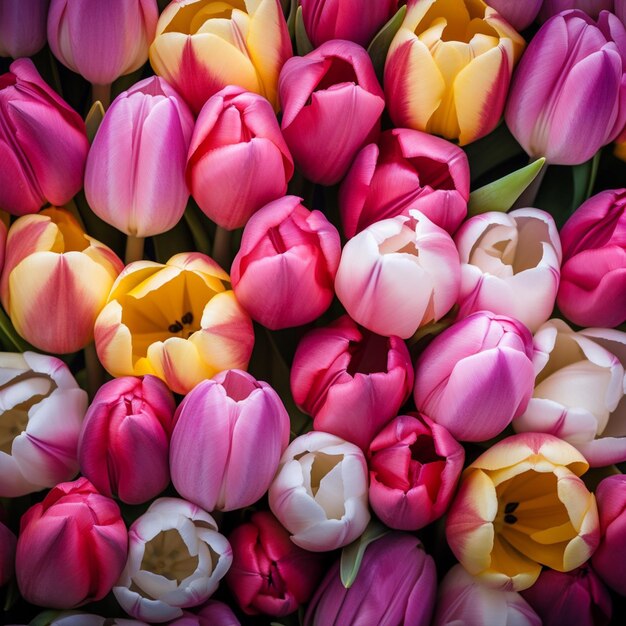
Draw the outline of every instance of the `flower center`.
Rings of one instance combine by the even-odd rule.
[[[178,530],[174,529],[168,529],[160,533],[145,544],[144,553],[141,565],[142,570],[151,572],[176,581],[178,585],[197,570],[200,558],[191,555]]]

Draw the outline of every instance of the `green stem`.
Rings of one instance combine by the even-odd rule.
[[[111,102],[111,84],[103,85],[92,84],[92,103],[95,103],[96,101],[100,101],[105,111],[109,106]]]
[[[87,389],[88,395],[91,400],[104,382],[105,372],[99,359],[95,347],[95,343],[91,342],[84,350],[87,384]]]
[[[184,218],[191,232],[197,251],[209,255],[211,254],[211,242],[199,217],[193,207],[188,206],[184,213]]]
[[[135,237],[131,235],[128,235],[126,244],[125,259],[125,264],[127,265],[133,262],[138,261],[143,259],[144,247],[145,238],[141,237]]]
[[[230,266],[232,261],[231,252],[231,232],[219,226],[217,226],[213,244],[212,257],[218,264],[228,272],[230,271]]]

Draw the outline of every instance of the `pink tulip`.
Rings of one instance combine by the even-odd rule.
[[[24,599],[33,604],[56,608],[72,608],[101,599],[109,593],[123,569],[127,554],[127,531],[121,517],[119,508],[113,500],[99,494],[85,477],[73,482],[60,484],[50,491],[41,503],[35,504],[22,516],[16,554],[16,572],[19,589]]]
[[[529,26],[535,19],[539,11],[542,6],[543,0],[524,0],[520,2],[519,0],[485,0],[486,4],[493,8],[519,32]]]
[[[31,56],[38,52],[46,44],[46,24],[50,0],[3,0],[0,4],[0,56],[17,58]]]
[[[457,229],[467,214],[467,204],[469,197],[469,165],[465,152],[452,143],[420,131],[396,128],[381,134],[378,144],[369,144],[359,152],[340,188],[339,204],[344,232],[349,239],[375,222],[385,219],[408,214],[408,209],[417,209],[438,226],[451,233]]]
[[[332,433],[356,444],[365,450],[378,431],[395,416],[410,394],[414,378],[411,358],[404,342],[398,337],[382,337],[361,329],[345,314],[325,327],[312,330],[301,340],[294,357],[291,373],[291,389],[295,401],[302,410],[313,417],[315,429]]]
[[[196,615],[185,611],[183,613],[183,617],[177,619],[169,623],[168,626],[240,626],[240,622],[227,604],[216,600],[209,600]]]
[[[544,22],[558,13],[572,9],[578,9],[586,14],[591,18],[595,19],[599,16],[600,12],[604,10],[613,12],[614,4],[614,0],[543,0],[540,13],[539,12],[540,21]]]
[[[199,383],[185,398],[177,410],[170,451],[170,466],[172,481],[179,495],[210,511],[216,510],[229,511],[249,506],[263,496],[274,476],[281,456],[288,444],[290,424],[289,417],[279,396],[267,383],[255,380],[250,374],[239,370],[227,370],[208,380]]]
[[[512,421],[526,410],[534,389],[533,343],[531,334],[524,325],[511,318],[483,311],[469,316],[441,333],[427,347],[417,361],[414,396],[417,409],[445,428],[457,439],[463,441],[485,441],[494,437],[504,430]]]
[[[615,0],[614,13],[620,20],[626,26],[626,0]]]
[[[348,241],[343,250],[335,283],[336,294],[350,316],[357,322],[373,332],[387,336],[396,335],[404,339],[411,337],[420,327],[439,320],[453,307],[458,298],[461,274],[458,252],[450,235],[417,210],[410,210],[408,216],[401,216],[376,222]]]
[[[339,571],[340,565],[338,560],[328,573],[310,604],[304,619],[304,626],[367,626],[373,625],[384,626],[429,626],[434,606],[436,593],[436,569],[432,557],[426,554],[420,540],[406,533],[392,532],[370,544],[365,551],[356,579],[350,588],[343,587]]]
[[[3,121],[0,131],[0,207],[15,215],[35,213],[46,203],[64,205],[82,188],[85,161],[89,147],[84,123],[79,115],[64,102],[43,80],[30,59],[19,59],[11,64],[9,72],[0,76],[0,116]]]
[[[366,51],[356,44],[340,39],[327,42],[303,57],[293,57],[286,62],[281,72],[279,82],[279,94],[283,112],[281,126],[283,134],[298,168],[308,180],[325,185],[337,183],[346,173],[359,149],[364,145],[376,140],[380,127],[380,119],[384,106],[384,95],[376,77],[371,61]]]
[[[531,157],[545,157],[551,164],[572,165],[587,161],[604,145],[616,138],[626,124],[626,30],[618,18],[607,12],[602,13],[597,24],[581,11],[571,11],[556,16],[545,23],[529,44],[514,77],[505,114],[506,123],[513,135]]]
[[[203,107],[196,123],[189,151],[187,166],[187,180],[190,191],[204,213],[221,227],[231,230],[244,226],[252,214],[269,202],[283,196],[294,171],[293,162],[271,104],[264,97],[235,86],[228,86],[210,98]]]
[[[301,325],[313,321],[328,309],[334,296],[334,281],[341,253],[340,237],[336,229],[320,211],[308,211],[301,203],[301,199],[294,196],[286,196],[267,205],[251,218],[243,233],[240,249],[231,267],[231,279],[234,292],[240,304],[245,308],[252,318],[270,329],[279,329]]]
[[[81,471],[102,494],[110,497],[116,495],[127,504],[139,504],[155,498],[169,484],[169,441],[175,407],[173,396],[165,384],[158,378],[147,374],[143,379],[134,377],[121,377],[104,384],[98,391],[86,414],[79,442],[78,455]]]
[[[0,588],[13,579],[14,573],[16,546],[16,537],[11,530],[0,521]]]
[[[233,563],[226,576],[226,581],[242,610],[247,614],[253,615],[261,613],[273,616],[285,616],[295,611],[310,599],[323,573],[323,561],[321,555],[304,550],[293,543],[290,539],[289,534],[270,512],[261,511],[253,514],[250,521],[235,528],[229,537],[233,552]]]
[[[131,73],[142,66],[148,60],[148,48],[155,35],[159,9],[155,0],[69,0],[51,0],[48,22],[48,41],[53,54],[63,64],[93,84],[108,85],[120,76]]]
[[[194,125],[193,115],[183,100],[163,79],[155,76],[139,82],[118,96],[108,110],[99,128],[88,156],[85,177],[85,194],[91,209],[103,220],[128,235],[143,237],[159,234],[173,228],[183,215],[189,196],[184,176],[187,153]]]
[[[302,0],[302,17],[307,35],[315,47],[321,46],[324,42],[335,39],[340,39],[352,41],[364,47],[368,45],[375,35],[390,18],[394,15],[398,8],[399,0],[352,0]]]
[[[563,247],[563,263],[557,301],[559,308],[568,319],[580,326],[614,327],[626,321],[626,201],[626,189],[602,191],[588,200],[576,210],[563,227],[560,234]]]
[[[384,427],[369,446],[368,459],[370,475],[369,499],[373,510],[381,521],[391,528],[402,530],[418,530],[442,516],[450,503],[463,467],[464,449],[445,428],[433,422],[425,416],[402,415],[396,418]]]

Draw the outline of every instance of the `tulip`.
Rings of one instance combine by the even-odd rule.
[[[303,57],[294,57],[286,63],[280,75],[279,87],[280,99],[283,111],[281,126],[283,134],[298,168],[308,180],[325,185],[335,184],[345,175],[359,149],[366,144],[376,140],[380,129],[380,120],[384,107],[384,95],[376,77],[372,63],[366,51],[355,43],[332,39]]]
[[[213,594],[232,563],[232,551],[226,538],[219,533],[214,519],[208,513],[188,502],[177,498],[158,498],[131,526],[128,534],[129,546],[127,562],[113,592],[117,601],[126,612],[137,619],[159,623],[181,617],[183,613],[182,609],[202,604]]]
[[[158,20],[156,36],[150,48],[150,61],[157,75],[162,76],[178,90],[196,114],[210,97],[228,85],[236,85],[265,97],[278,110],[277,84],[280,71],[284,63],[293,54],[288,29],[278,0],[227,0],[209,3],[204,0],[173,0],[165,9]]]
[[[343,250],[335,283],[336,294],[350,316],[357,322],[373,332],[387,336],[396,335],[404,339],[411,337],[421,327],[440,319],[453,307],[459,294],[460,274],[459,256],[450,235],[417,210],[410,210],[409,215],[383,220],[370,226],[347,242]]]
[[[350,589],[343,586],[339,573],[340,565],[338,560],[327,574],[308,608],[304,621],[304,626],[340,626],[347,625],[362,626],[376,624],[380,626],[429,626],[435,602],[436,588],[436,569],[432,557],[426,554],[420,541],[416,537],[403,533],[396,532],[387,534],[369,545],[365,551],[356,579]]]
[[[42,622],[51,626],[147,626],[145,622],[130,619],[116,618],[105,618],[98,615],[89,614],[72,611],[67,611],[60,614],[50,622],[46,621]]]
[[[0,5],[0,56],[17,58],[31,56],[38,52],[46,44],[46,26],[48,10],[50,0],[4,0]]]
[[[22,516],[16,554],[16,574],[20,593],[27,602],[53,608],[72,608],[104,598],[110,591],[121,572],[127,555],[127,530],[121,517],[119,508],[113,500],[100,494],[85,477],[72,482],[59,484],[49,492],[42,502],[34,505]]]
[[[86,414],[78,445],[78,455],[81,471],[103,495],[111,497],[115,495],[127,504],[139,504],[155,498],[169,483],[169,441],[175,407],[173,396],[164,383],[154,376],[146,375],[143,379],[132,377],[123,377],[105,383],[97,392]]]
[[[614,0],[614,11],[615,15],[619,18],[622,24],[626,25],[626,0]]]
[[[590,329],[576,333],[564,321],[552,319],[539,329],[534,338],[535,388],[526,412],[512,422],[516,432],[545,432],[567,441],[581,452],[592,467],[603,466],[626,461],[626,424],[624,418],[626,407],[621,401],[625,391],[626,334],[615,330]]]
[[[226,577],[226,581],[242,610],[247,614],[253,615],[261,613],[273,616],[285,616],[295,611],[303,604],[309,601],[319,582],[323,573],[323,562],[320,554],[309,552],[295,545],[289,538],[289,534],[271,513],[262,511],[253,514],[249,522],[235,528],[229,537],[233,552],[233,564]]]
[[[27,352],[22,354],[0,353],[0,379],[2,383],[0,394],[0,496],[13,498],[54,486],[63,481],[70,480],[78,471],[77,448],[80,431],[87,406],[87,394],[78,385],[66,364],[54,357]]]
[[[59,354],[74,352],[87,346],[94,338],[94,322],[106,303],[109,292],[116,278],[123,268],[123,264],[111,249],[84,233],[76,220],[67,210],[51,208],[34,215],[23,216],[13,223],[8,233],[5,262],[0,283],[0,298],[17,332],[34,346],[44,351]]]
[[[231,268],[233,290],[237,298],[253,319],[270,329],[279,329],[302,325],[313,321],[326,311],[334,298],[334,281],[341,254],[340,234],[321,212],[308,210],[301,203],[301,199],[294,196],[286,196],[267,205],[252,217],[244,231],[239,251],[235,258]],[[265,290],[263,298],[259,298],[259,285],[272,285],[272,289]]]
[[[455,238],[461,262],[461,283],[459,301],[460,306],[459,317],[463,317],[477,311],[485,310],[515,318],[525,325],[533,332],[550,317],[554,306],[559,283],[561,256],[561,246],[557,229],[553,219],[547,212],[529,208],[516,210],[509,213],[490,212],[470,218],[456,233]]]
[[[16,537],[7,526],[0,522],[0,587],[4,586],[13,578],[14,574],[16,543]]]
[[[559,308],[568,319],[581,326],[613,327],[626,321],[626,214],[626,189],[604,191],[594,196],[581,205],[567,221],[560,234],[563,247],[563,263],[557,301]]]
[[[600,520],[601,534],[600,544],[592,559],[593,568],[612,589],[622,596],[626,596],[626,475],[619,474],[610,476],[601,481],[597,488],[596,493]]]
[[[459,477],[463,468],[464,449],[446,429],[424,416],[403,415],[396,418],[383,428],[370,445],[368,452],[368,463],[370,471],[369,499],[373,510],[381,521],[391,528],[403,530],[417,530],[429,524],[443,515],[447,509],[454,494]]]
[[[398,337],[382,337],[360,328],[346,314],[327,326],[311,330],[299,343],[293,361],[291,372],[291,390],[295,401],[299,408],[314,418],[314,429],[334,434],[367,450],[368,445],[384,425],[397,415],[400,408],[409,397],[413,384],[414,376],[411,358],[405,343]]]
[[[50,48],[57,59],[68,68],[84,77],[88,81],[97,85],[109,85],[120,76],[128,74],[140,68],[148,59],[148,47],[154,38],[158,15],[157,0],[108,0],[104,2],[97,0],[51,0],[47,31]]]
[[[501,119],[513,69],[524,48],[525,42],[512,27],[493,9],[480,0],[409,0],[404,21],[391,43],[385,63],[384,80],[388,110],[395,126],[412,128],[459,141],[459,145],[465,145],[490,133]],[[416,82],[429,86],[423,89],[415,89]]]
[[[162,379],[173,392],[185,394],[201,381],[225,369],[247,367],[254,341],[252,321],[238,303],[229,287],[229,276],[211,258],[199,253],[182,253],[171,257],[165,265],[148,261],[140,261],[129,264],[114,283],[110,293],[108,302],[96,320],[94,335],[98,356],[105,368],[114,376],[153,374]]]
[[[293,162],[271,105],[264,97],[237,87],[229,86],[210,98],[202,109],[195,127],[188,158],[186,176],[191,193],[204,213],[220,226],[229,230],[243,227],[255,212],[269,202],[285,195],[288,182],[294,173]]]
[[[85,194],[91,209],[103,220],[128,235],[144,237],[162,233],[174,227],[183,215],[189,196],[184,177],[186,159],[194,124],[193,116],[185,103],[163,79],[152,77],[137,83],[117,97],[107,112],[97,132],[88,157],[85,176]]]
[[[200,382],[184,399],[176,414],[170,452],[170,466],[173,484],[180,495],[208,510],[230,511],[251,505],[263,496],[272,481],[282,454],[288,445],[290,428],[289,417],[279,396],[267,383],[255,380],[251,375],[238,369],[220,373],[211,380]]]
[[[12,214],[19,215],[36,212],[46,203],[64,205],[82,188],[85,163],[89,146],[84,123],[78,114],[45,83],[30,59],[19,59],[11,64],[10,71],[0,77],[0,117],[3,121],[0,132],[0,207]]]
[[[487,623],[502,626],[542,626],[542,621],[530,606],[518,592],[492,589],[482,584],[475,578],[469,575],[461,565],[457,564],[448,571],[439,588],[435,615],[431,626],[483,626]]]
[[[579,477],[589,468],[583,456],[568,443],[547,434],[525,433],[501,440],[477,458],[464,472],[460,488],[447,516],[446,531],[448,543],[454,554],[467,571],[489,586],[505,591],[520,591],[533,585],[539,576],[542,564],[560,571],[570,571],[582,565],[596,549],[600,539],[598,515],[595,499]]]
[[[626,123],[626,79],[624,73],[626,66],[626,31],[617,17],[604,12],[596,25],[591,18],[579,11],[573,11],[556,16],[544,24],[530,44],[516,73],[510,92],[505,115],[506,122],[512,134],[531,157],[545,157],[551,164],[574,165],[587,161],[604,145],[615,139]]]
[[[344,233],[350,238],[377,221],[402,215],[408,216],[409,209],[418,209],[434,223],[450,233],[455,231],[466,216],[469,196],[469,165],[465,153],[454,144],[428,134],[409,129],[394,129],[382,133],[377,144],[369,144],[359,152],[340,188],[339,205]]]
[[[174,621],[170,622],[168,626],[240,626],[240,622],[227,604],[214,600],[209,600],[196,615],[185,611],[182,617]]]
[[[525,0],[521,2],[518,0],[485,0],[486,4],[493,8],[508,22],[518,31],[524,30],[535,20],[544,0]]]
[[[341,39],[354,42],[364,47],[368,45],[375,35],[390,18],[394,15],[398,8],[399,0],[378,0],[374,2],[366,0],[302,0],[302,18],[308,37],[315,47],[321,46],[324,42],[334,39]]]
[[[595,572],[587,565],[567,573],[545,569],[532,587],[522,592],[524,598],[536,612],[541,619],[542,626],[568,626],[572,624],[579,626],[607,626],[611,621],[612,603],[610,594]]]
[[[586,14],[593,19],[597,19],[601,11],[609,11],[613,12],[614,6],[614,0],[543,0],[543,2],[539,16],[541,21],[544,22],[555,15],[571,9],[578,9]]]
[[[278,520],[291,534],[291,540],[298,546],[306,550],[318,552],[334,550],[350,543],[362,534],[370,520],[367,495],[367,466],[363,453],[357,446],[331,434],[323,432],[310,432],[294,439],[284,452],[276,475],[269,489],[269,506]]]
[[[486,441],[496,436],[525,411],[533,392],[534,381],[532,336],[525,326],[513,319],[486,311],[473,314],[445,330],[432,341],[420,356],[416,364],[416,377],[414,395],[417,408],[449,431],[458,441]]]

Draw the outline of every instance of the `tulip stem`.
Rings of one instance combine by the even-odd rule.
[[[96,101],[100,101],[105,111],[109,106],[111,102],[111,84],[104,85],[92,84],[92,103],[95,103]]]
[[[214,260],[223,268],[227,271],[229,271],[232,260],[231,255],[231,232],[219,226],[217,226],[213,244],[212,255]]]
[[[102,385],[104,383],[105,373],[104,369],[97,355],[95,344],[93,342],[84,348],[85,366],[86,370],[87,388],[88,395],[91,400]]]
[[[145,237],[135,237],[131,235],[128,235],[126,243],[125,258],[125,264],[127,265],[133,262],[138,261],[143,259]]]

